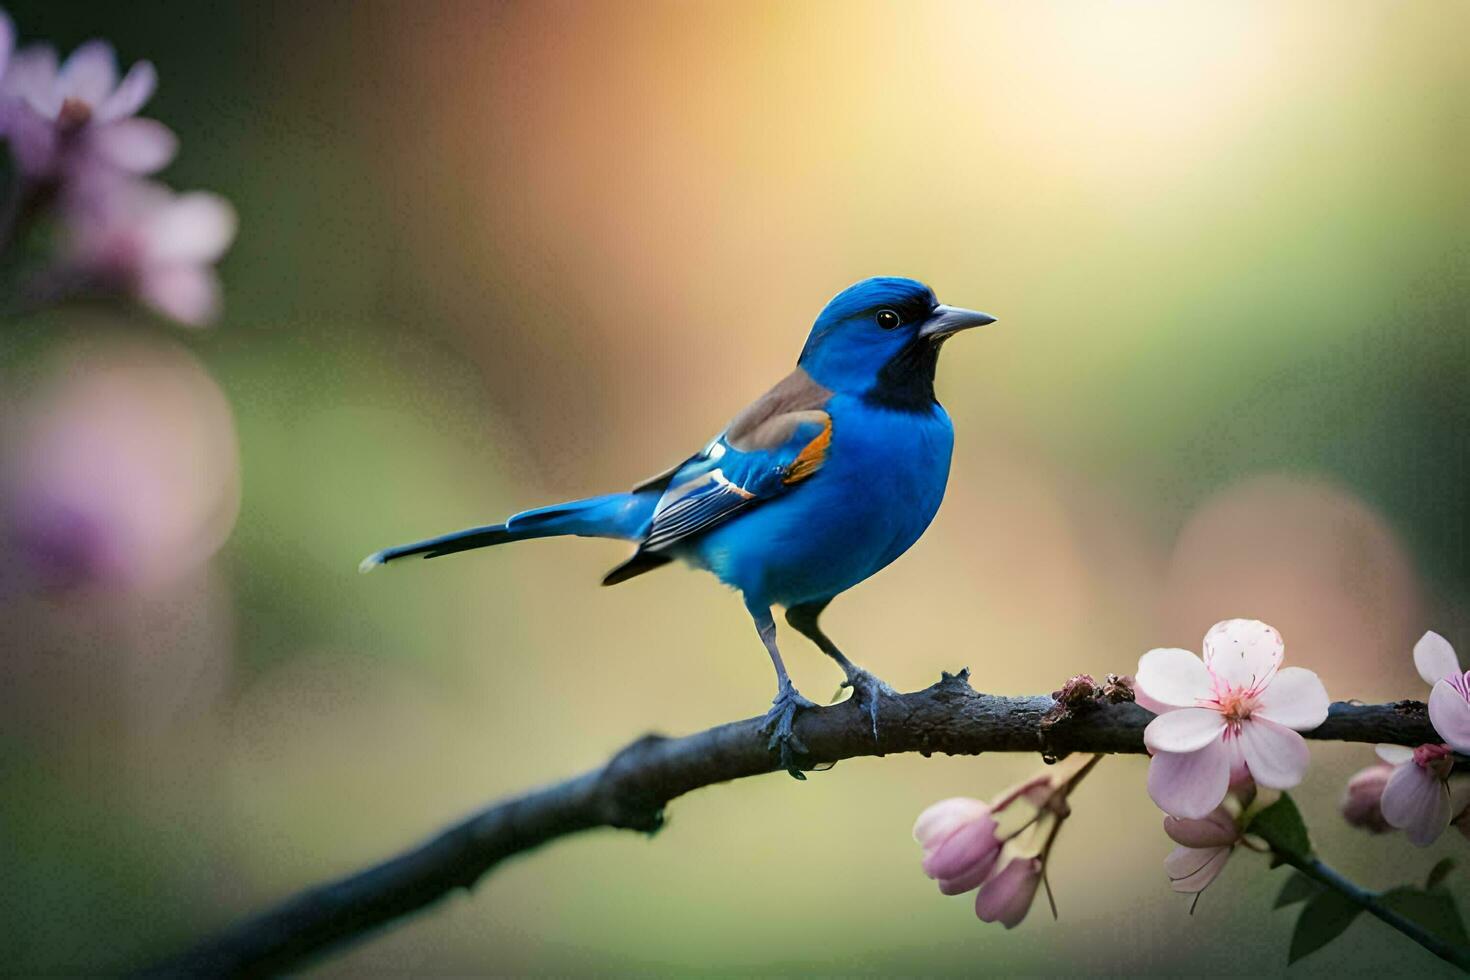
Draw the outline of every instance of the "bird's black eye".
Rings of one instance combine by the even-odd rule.
[[[895,328],[900,325],[901,319],[897,313],[890,309],[882,309],[877,312],[876,317],[876,321],[880,327],[886,330],[890,330]]]

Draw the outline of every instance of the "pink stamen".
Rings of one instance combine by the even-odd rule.
[[[1227,688],[1217,693],[1214,699],[1197,702],[1199,706],[1218,711],[1224,718],[1227,724],[1226,737],[1239,732],[1242,722],[1250,718],[1259,701],[1260,688],[1254,684],[1243,688]]]

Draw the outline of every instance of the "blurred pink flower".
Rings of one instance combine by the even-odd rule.
[[[1234,817],[1223,805],[1201,819],[1183,819],[1171,816],[1165,816],[1164,828],[1167,835],[1179,845],[1163,862],[1174,892],[1197,894],[1205,889],[1222,871],[1241,835]]]
[[[1204,661],[1183,649],[1154,649],[1140,657],[1135,686],[1137,701],[1158,714],[1145,731],[1145,743],[1153,754],[1149,774],[1149,795],[1168,814],[1185,818],[1203,818],[1220,804],[1231,784],[1245,774],[1264,787],[1286,789],[1299,784],[1309,762],[1309,752],[1299,732],[1316,728],[1326,717],[1330,699],[1316,674],[1304,668],[1280,668],[1285,646],[1277,630],[1256,620],[1233,619],[1216,624],[1204,637]]]
[[[92,343],[56,352],[56,376],[25,398],[4,402],[0,417],[8,450],[0,459],[0,543],[7,545],[5,566],[23,582],[56,588],[93,587],[145,591],[171,583],[207,560],[227,537],[239,507],[238,454],[232,412],[223,392],[192,356],[177,346],[152,343]]]
[[[1470,672],[1462,672],[1454,649],[1444,637],[1432,631],[1427,631],[1416,644],[1413,653],[1414,661],[1420,675],[1432,688],[1428,703],[1430,719],[1438,734],[1457,752],[1470,753]]]
[[[5,102],[4,129],[20,171],[34,178],[54,178],[64,171],[86,170],[95,165],[137,174],[153,173],[167,164],[177,152],[178,138],[159,122],[134,117],[156,88],[157,76],[151,62],[137,61],[119,81],[114,51],[108,43],[96,40],[81,45],[61,64],[53,47],[39,43],[14,52],[0,82],[0,101]]]
[[[1383,833],[1391,829],[1391,825],[1384,819],[1381,806],[1383,793],[1390,776],[1394,770],[1392,766],[1381,762],[1360,770],[1350,778],[1339,807],[1345,820],[1351,825],[1376,834]]]
[[[211,265],[220,259],[233,240],[238,225],[235,211],[225,199],[205,191],[176,194],[160,184],[118,177],[92,179],[67,205],[62,258],[68,273],[100,288],[131,293],[154,310],[178,322],[196,326],[212,321],[219,312],[219,281]]]
[[[1376,750],[1379,757],[1394,767],[1383,790],[1381,805],[1383,817],[1390,826],[1403,830],[1411,842],[1418,846],[1427,846],[1439,837],[1448,826],[1453,815],[1448,782],[1453,766],[1450,746],[1425,744],[1413,749],[1397,745],[1378,745]]]
[[[1000,922],[1007,929],[1011,929],[1023,921],[1028,912],[1042,878],[1043,862],[1037,857],[1015,856],[992,878],[981,886],[976,898],[976,915],[983,922]]]
[[[997,823],[988,804],[971,798],[950,798],[926,808],[915,823],[913,834],[924,850],[923,870],[930,878],[938,881],[941,892],[946,895],[958,895],[975,888],[989,876],[1001,851],[1002,842],[997,835]]]

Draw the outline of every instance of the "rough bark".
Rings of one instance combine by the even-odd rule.
[[[210,938],[180,956],[147,971],[148,975],[260,976],[279,973],[421,909],[460,888],[468,889],[503,860],[568,834],[603,826],[651,833],[660,827],[667,802],[703,786],[776,771],[779,766],[755,717],[679,738],[648,735],[628,745],[601,767],[565,781],[497,802],[412,848],[377,865],[305,891]],[[1049,761],[1075,752],[1143,754],[1143,730],[1153,715],[1134,702],[1126,681],[1075,678],[1053,696],[1003,697],[974,692],[964,670],[924,690],[882,700],[876,740],[868,714],[850,701],[800,715],[795,726],[811,769],[855,757],[904,753],[970,755],[988,752],[1035,752]],[[1333,703],[1325,723],[1306,737],[1325,740],[1413,745],[1437,741],[1422,702],[1405,701],[1388,704]]]

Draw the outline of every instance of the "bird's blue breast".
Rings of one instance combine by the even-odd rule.
[[[831,444],[820,471],[784,495],[755,507],[700,537],[684,550],[684,557],[750,596],[786,606],[829,598],[867,579],[906,551],[929,526],[942,500],[948,476],[953,445],[953,429],[947,414],[937,403],[927,412],[899,411],[876,405],[856,396],[835,395],[826,407],[832,419]]]

